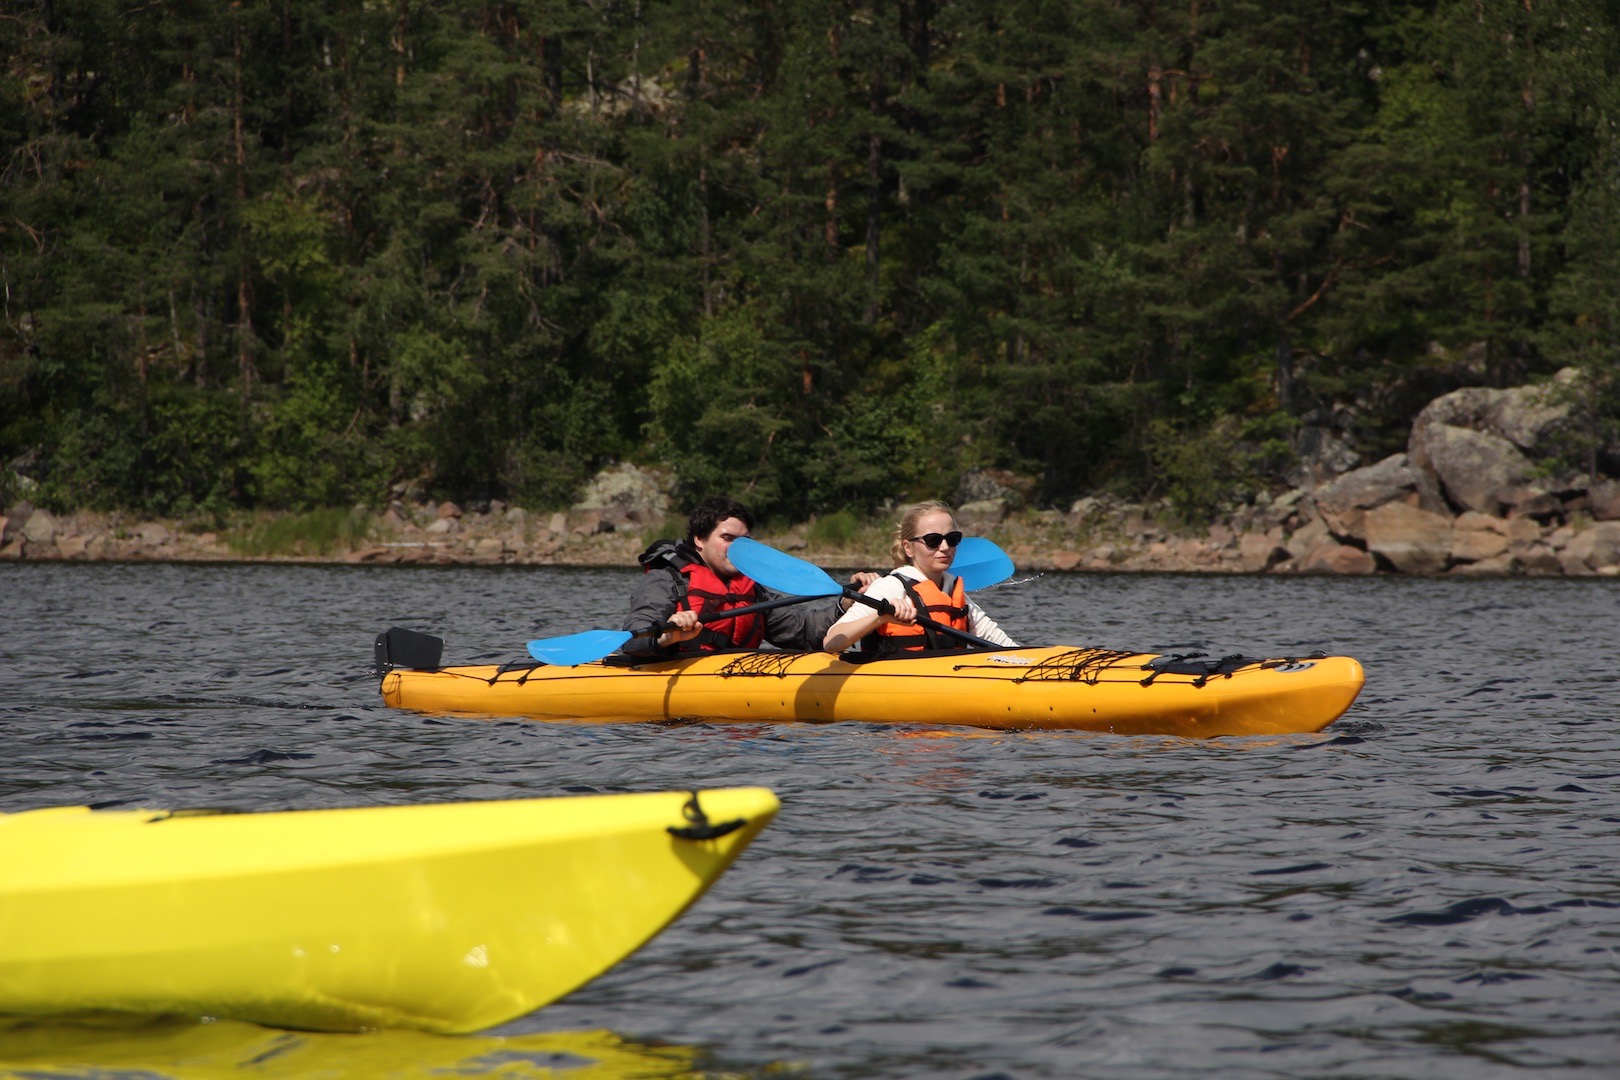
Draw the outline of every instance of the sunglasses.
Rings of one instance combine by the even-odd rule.
[[[933,532],[917,536],[908,537],[912,541],[920,541],[930,550],[938,549],[942,543],[948,543],[950,547],[955,548],[959,546],[963,538],[962,531],[952,531],[948,533]]]

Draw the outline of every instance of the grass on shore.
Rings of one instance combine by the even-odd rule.
[[[327,556],[338,550],[347,550],[363,545],[371,535],[375,520],[369,515],[342,508],[323,508],[300,513],[276,514],[255,514],[251,521],[224,534],[225,543],[235,552],[250,557],[296,556]]]
[[[324,508],[283,514],[262,510],[218,530],[224,542],[234,552],[246,558],[325,557],[357,549],[391,533],[380,518],[362,509]],[[780,524],[761,530],[759,536],[813,561],[822,558],[886,566],[895,523],[887,516],[868,517],[841,509],[796,526]],[[1070,546],[1095,540],[1095,527],[1073,527],[1055,512],[1023,512],[1003,523],[978,529],[964,525],[964,531],[1007,545]],[[636,533],[641,548],[660,538],[677,538],[683,535],[685,520],[671,518],[643,525]]]

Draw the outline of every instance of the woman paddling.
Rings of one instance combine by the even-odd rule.
[[[962,648],[957,640],[915,620],[915,613],[1002,646],[1016,647],[1016,643],[967,596],[961,580],[948,571],[962,538],[949,506],[939,502],[923,502],[909,509],[897,525],[891,551],[896,569],[867,586],[863,592],[872,598],[886,600],[897,609],[894,614],[883,614],[864,604],[854,605],[829,628],[822,643],[825,650],[839,654],[864,638],[863,649],[874,649],[878,655],[901,655],[911,652]]]

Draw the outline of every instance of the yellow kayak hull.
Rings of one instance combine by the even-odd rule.
[[[1363,667],[1349,656],[1247,661],[1210,673],[1212,662],[1068,647],[1043,647],[853,663],[825,653],[731,653],[630,666],[599,662],[569,667],[537,665],[448,667],[434,670],[394,669],[383,674],[380,692],[388,705],[425,713],[561,721],[853,722],[1017,729],[1062,729],[1193,738],[1319,732],[1348,710],[1364,684]]]
[[[100,1011],[228,1018],[291,1028],[338,1031],[401,1027],[443,1033],[475,1031],[523,1015],[590,981],[643,944],[696,900],[773,817],[779,802],[767,789],[701,791],[694,816],[686,792],[241,814],[105,811],[68,807],[0,815],[0,1014],[69,1015]]]

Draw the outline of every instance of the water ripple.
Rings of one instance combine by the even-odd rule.
[[[1358,656],[1368,671],[1367,690],[1348,715],[1322,735],[1208,742],[1050,732],[955,738],[872,726],[558,725],[413,716],[382,707],[371,667],[374,634],[401,624],[443,635],[449,662],[513,659],[528,638],[616,624],[635,572],[525,569],[0,564],[7,614],[0,641],[0,810],[69,803],[276,809],[761,784],[781,795],[783,811],[711,893],[635,956],[564,1001],[506,1027],[512,1033],[606,1026],[639,1039],[706,1046],[719,1074],[772,1075],[787,1061],[815,1076],[1089,1078],[1243,1076],[1606,1077],[1619,1050],[1614,1033],[1615,826],[1620,824],[1620,681],[1593,654],[1593,629],[1613,624],[1619,582],[1043,576],[989,592],[983,600],[1016,637],[1125,648],[1286,655],[1321,649]]]

